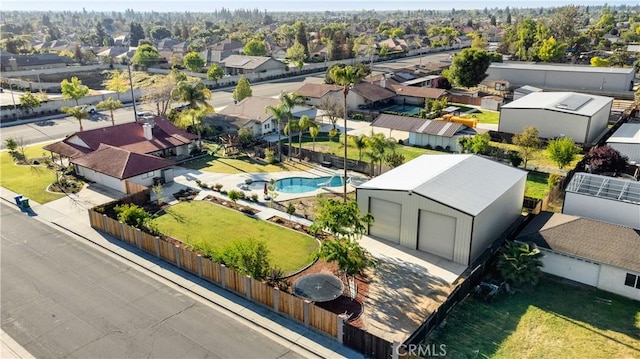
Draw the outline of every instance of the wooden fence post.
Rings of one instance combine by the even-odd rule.
[[[181,268],[180,251],[180,247],[177,245],[175,245],[174,248],[174,250],[176,258],[176,266],[179,268]]]
[[[247,299],[251,299],[251,277],[247,275],[245,277],[245,295]]]
[[[121,240],[125,240],[124,225],[124,223],[120,221],[119,222],[119,230],[120,238]]]
[[[392,359],[397,359],[399,358],[399,354],[400,344],[398,341],[393,341],[392,346]]]
[[[222,287],[222,288],[226,288],[226,266],[223,264],[221,264],[220,267],[220,283]]]
[[[308,300],[304,300],[303,305],[303,313],[304,323],[305,327],[309,327],[310,321],[310,308],[311,302]]]
[[[199,254],[198,253],[196,258],[197,268],[197,274],[199,278],[202,278],[203,267],[202,262],[202,256]]]
[[[278,287],[274,287],[273,294],[273,309],[277,314],[279,311],[279,293],[280,291]]]
[[[142,244],[141,233],[142,233],[140,229],[138,228],[136,228],[135,237],[136,244],[139,249],[142,249]]]
[[[344,340],[344,324],[348,318],[349,317],[345,314],[340,314],[339,316],[338,314],[337,327],[337,335],[336,335],[338,342],[342,344]]]
[[[103,219],[103,226],[102,230],[106,232],[109,232],[107,231],[108,227],[108,218],[106,214],[104,214],[102,215]]]
[[[159,237],[155,236],[154,239],[154,244],[156,255],[159,259],[160,257],[160,248],[159,241],[160,241]]]

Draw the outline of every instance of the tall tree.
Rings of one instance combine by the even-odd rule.
[[[193,51],[191,52],[190,52],[184,56],[184,66],[192,72],[199,72],[205,64],[205,62],[198,52]]]
[[[119,100],[114,100],[114,99],[110,97],[98,103],[96,106],[99,109],[109,110],[110,112],[111,119],[112,123],[112,125],[115,125],[114,114],[114,110],[118,109],[123,107],[122,102]]]
[[[125,92],[130,89],[130,85],[128,77],[123,71],[117,70],[112,70],[110,71],[105,71],[107,78],[102,84],[107,90],[116,92],[118,100],[120,99],[120,94]]]
[[[160,60],[160,54],[157,49],[157,48],[152,45],[148,44],[144,44],[139,46],[132,58],[132,63],[137,66],[140,66],[146,68],[153,65],[157,64]]]
[[[172,76],[164,76],[164,77],[143,89],[143,95],[142,99],[144,103],[148,103],[155,106],[157,115],[160,116],[165,116],[174,97],[176,85]]]
[[[89,92],[89,88],[87,86],[83,85],[81,80],[74,76],[69,82],[67,79],[62,80],[61,85],[61,91],[65,99],[71,99],[75,100],[77,107],[78,105],[78,100],[83,97]]]
[[[249,81],[243,76],[245,75],[241,75],[235,88],[232,94],[232,97],[234,100],[239,102],[248,97],[252,97],[252,89],[251,89]]]
[[[452,64],[449,69],[445,71],[446,76],[448,80],[456,84],[469,88],[477,85],[488,76],[486,72],[490,65],[492,60],[492,56],[487,51],[473,48],[467,48],[453,58]]]
[[[74,106],[72,107],[62,107],[61,110],[64,113],[77,119],[79,123],[80,132],[84,131],[83,130],[82,120],[87,118],[89,117],[89,113],[83,108],[79,106]]]
[[[214,81],[215,81],[216,85],[218,84],[218,80],[224,77],[225,73],[221,66],[217,64],[212,64],[208,70],[207,73],[207,79]]]
[[[21,108],[27,113],[31,110],[35,108],[40,106],[41,102],[39,97],[33,94],[29,91],[26,91],[21,97],[20,95],[19,101]]]
[[[310,228],[311,233],[317,233],[324,230],[330,233],[335,237],[347,238],[351,240],[356,240],[361,238],[367,231],[374,219],[370,214],[362,215],[356,202],[352,200],[343,202],[318,196],[316,200],[317,204],[316,216]]]
[[[190,127],[192,131],[195,131],[198,136],[198,148],[202,148],[202,133],[204,129],[204,120],[207,114],[211,110],[205,107],[200,108],[191,108],[181,113],[179,119],[178,123],[180,128],[186,128]]]
[[[362,134],[357,136],[353,135],[350,135],[349,138],[351,142],[351,143],[358,151],[358,160],[362,162],[362,152],[367,146],[368,137],[366,135]]]
[[[552,160],[558,165],[560,169],[569,164],[574,160],[576,156],[579,152],[579,148],[575,144],[573,140],[567,137],[563,137],[558,139],[550,140],[546,150],[549,157]]]
[[[304,47],[305,51],[305,55],[307,59],[309,56],[309,51],[307,37],[307,31],[304,22],[300,21],[296,21],[293,26],[295,30],[295,40],[301,44]]]
[[[566,45],[562,43],[558,43],[554,37],[549,37],[548,39],[544,39],[538,51],[537,55],[540,60],[544,62],[554,62],[560,60],[565,53],[566,49]]]
[[[526,169],[528,161],[532,156],[540,148],[541,141],[538,135],[539,134],[538,130],[534,127],[529,126],[524,128],[523,132],[515,134],[512,139],[512,143],[517,146],[522,158],[524,161],[524,168]]]
[[[249,56],[266,56],[267,54],[266,45],[264,41],[262,41],[255,39],[251,39],[253,40],[248,41],[243,48],[243,54]]]
[[[281,103],[276,106],[272,106],[270,105],[265,107],[265,113],[268,113],[273,119],[276,123],[278,136],[277,145],[278,150],[279,162],[282,162],[281,137],[282,126],[282,122],[287,118],[287,112],[288,110],[284,104]]]
[[[284,128],[284,132],[288,137],[288,155],[290,159],[293,157],[294,153],[292,145],[292,137],[293,133],[299,131],[298,122],[290,120],[289,120],[285,126]]]
[[[347,106],[347,97],[351,87],[358,83],[364,77],[362,72],[357,68],[353,66],[346,66],[344,67],[334,67],[331,71],[330,76],[334,82],[334,83],[343,87],[344,109],[344,164],[343,193],[344,201],[347,201],[347,150],[348,146],[347,125],[347,119],[348,115]]]
[[[586,166],[588,166],[588,170],[593,173],[619,173],[624,171],[628,164],[628,158],[615,149],[607,145],[591,148],[585,157]]]
[[[312,124],[309,129],[309,135],[311,136],[312,140],[312,151],[315,152],[315,142],[320,130],[318,125],[316,123],[312,123]]]
[[[202,81],[192,82],[184,81],[180,81],[175,89],[174,97],[180,101],[188,102],[191,109],[205,108],[211,110],[212,106],[207,102],[211,97],[211,92]]]
[[[294,62],[299,69],[301,69],[307,57],[305,53],[304,47],[297,40],[292,46],[287,49],[286,54],[289,59]]]
[[[141,23],[131,22],[130,25],[130,46],[135,47],[139,46],[139,40],[141,40],[145,38],[145,33]]]

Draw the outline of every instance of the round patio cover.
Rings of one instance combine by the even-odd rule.
[[[304,276],[298,279],[294,284],[294,292],[297,296],[316,302],[325,302],[333,300],[340,296],[344,290],[344,286],[341,280],[332,274],[328,273],[317,273]]]

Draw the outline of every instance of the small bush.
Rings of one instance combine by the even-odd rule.
[[[561,176],[557,174],[553,173],[549,175],[547,180],[548,186],[550,189],[556,186],[559,182],[561,178]]]
[[[265,160],[270,164],[275,164],[277,161],[275,157],[275,153],[273,150],[269,149],[265,149],[264,154],[265,152]]]
[[[249,214],[253,214],[253,209],[251,207],[247,206],[244,206],[239,210],[243,213]]]
[[[259,196],[257,194],[253,194],[252,193],[251,198],[252,201],[257,203],[259,200]]]
[[[117,214],[117,219],[122,222],[128,225],[138,228],[142,229],[149,220],[151,215],[143,209],[143,208],[131,203],[132,204],[127,204],[115,206],[114,209]]]
[[[219,183],[215,183],[213,186],[213,187],[216,191],[221,192],[221,190],[223,186],[223,185]]]
[[[229,190],[227,196],[228,194],[229,199],[235,203],[235,202],[241,198],[240,193],[244,193],[239,191],[233,190]]]
[[[438,146],[435,147],[435,150],[438,151],[442,151],[444,150],[443,147],[438,145]]]
[[[404,140],[400,139],[398,141],[399,146],[400,145],[404,145]]]
[[[518,151],[509,151],[508,154],[508,158],[512,166],[517,167],[519,167],[523,160]]]
[[[425,147],[426,149],[431,150],[432,148],[433,147],[429,144],[428,143]]]
[[[198,186],[202,187],[202,181],[200,179],[196,179],[195,181]]]

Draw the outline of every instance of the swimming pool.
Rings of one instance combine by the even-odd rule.
[[[411,105],[395,105],[390,107],[383,109],[383,113],[385,111],[390,111],[407,114],[412,115],[419,115],[421,110],[423,110],[423,108],[417,106]]]
[[[343,185],[342,178],[339,176],[333,176],[329,177],[310,178],[296,177],[284,178],[276,181],[276,191],[284,193],[302,193],[314,191],[323,187],[337,187]]]

